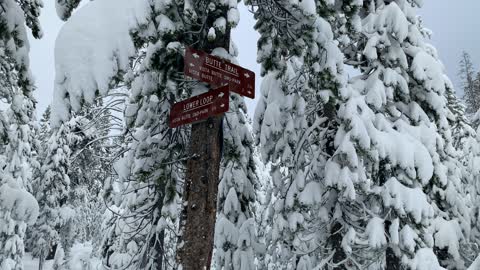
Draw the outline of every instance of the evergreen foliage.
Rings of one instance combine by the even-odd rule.
[[[479,100],[480,78],[468,53],[461,54],[460,69],[465,106],[458,97],[435,48],[428,43],[431,35],[417,15],[421,0],[245,0],[256,20],[255,29],[259,33],[257,61],[261,64],[261,92],[253,120],[249,120],[243,97],[230,92],[230,110],[222,118],[222,132],[217,135],[223,140],[218,192],[212,269],[225,270],[281,269],[285,270],[410,269],[414,270],[473,269],[479,265],[480,239],[480,169]],[[183,77],[185,47],[189,46],[237,64],[238,50],[229,35],[239,22],[238,0],[94,0],[76,11],[81,0],[56,0],[57,15],[65,22],[56,42],[56,78],[52,108],[48,107],[38,123],[34,116],[33,81],[29,72],[26,24],[37,38],[42,35],[38,20],[41,0],[0,0],[0,137],[0,270],[22,270],[24,247],[43,264],[54,256],[53,269],[103,268],[128,270],[181,269],[185,207],[196,207],[181,196],[192,187],[185,184],[187,162],[198,157],[190,148],[191,127],[185,126],[172,129],[168,125],[172,104],[208,91],[212,86]]]
[[[463,97],[466,103],[467,107],[466,113],[470,114],[475,114],[480,108],[480,86],[478,78],[478,75],[475,74],[475,71],[471,57],[467,52],[463,51],[461,57],[459,64],[460,68],[459,75],[462,81],[462,86],[464,95]]]
[[[33,157],[33,141],[35,130],[34,118],[35,102],[32,94],[34,90],[33,79],[30,73],[28,53],[29,47],[26,25],[31,29],[33,36],[37,38],[41,37],[42,33],[38,20],[42,1],[34,0],[5,0],[0,2],[0,97],[2,101],[0,112],[0,246],[0,269],[8,269],[19,270],[23,269],[22,259],[24,252],[24,238],[27,225],[33,225],[38,215],[38,205],[35,199],[31,194],[32,167],[35,163]]]

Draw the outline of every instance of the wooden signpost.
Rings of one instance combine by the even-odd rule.
[[[192,48],[186,48],[184,70],[185,75],[209,84],[214,87],[218,87],[224,85],[229,85],[231,91],[253,99],[255,95],[255,73],[242,67],[228,62],[220,58]]]
[[[171,110],[169,127],[174,128],[183,125],[192,123],[207,119],[209,117],[227,112],[229,108],[229,93],[228,86],[224,86],[208,92],[182,101],[174,104]]]
[[[202,51],[187,47],[184,59],[184,70],[185,76],[210,84],[211,87],[217,88],[206,93],[179,102],[174,104],[171,109],[169,126],[173,128],[207,119],[212,116],[227,112],[229,107],[229,90],[253,99],[255,95],[255,73],[252,71],[231,63]]]
[[[171,109],[169,124],[171,128],[192,123],[190,147],[192,157],[187,161],[186,176],[184,187],[184,206],[180,223],[182,227],[177,252],[177,261],[183,270],[189,270],[210,269],[214,239],[214,230],[215,226],[220,164],[223,146],[223,114],[229,110],[229,92],[231,91],[254,99],[255,89],[255,76],[253,72],[201,51],[187,47],[184,59],[184,72],[186,76],[200,81],[209,84],[212,89],[206,93],[175,103]],[[223,39],[221,43],[223,48],[228,48],[228,39]]]

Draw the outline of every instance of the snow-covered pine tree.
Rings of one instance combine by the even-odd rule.
[[[452,83],[448,77],[440,60],[436,49],[431,45],[425,43],[425,49],[428,54],[435,59],[436,63],[441,69],[441,73],[443,76],[444,92],[443,90],[444,100],[447,108],[445,115],[448,122],[448,130],[444,129],[439,132],[442,136],[446,145],[441,158],[447,169],[447,176],[450,182],[439,184],[441,191],[433,189],[429,194],[440,209],[438,216],[432,225],[431,231],[433,232],[437,257],[441,260],[441,265],[449,269],[461,268],[467,266],[475,259],[477,251],[474,244],[470,240],[472,225],[471,208],[475,203],[471,199],[472,175],[466,173],[462,163],[462,155],[459,143],[459,136],[468,137],[474,136],[475,132],[468,123],[464,113],[463,107],[456,95]],[[425,39],[431,37],[423,27],[420,20],[418,24],[420,30],[424,35]],[[433,77],[440,77],[439,73]],[[448,235],[456,233],[454,236]],[[437,123],[438,127],[442,125]]]
[[[472,107],[471,111],[473,111],[471,113],[467,114],[468,117],[472,123],[472,126],[477,129],[480,124],[479,120],[480,114],[480,109],[477,109],[477,111],[474,111],[473,104],[469,107]],[[473,82],[473,87],[472,85],[473,92],[475,96],[474,98],[478,100],[480,99],[480,94],[478,94],[480,91],[480,72],[477,72],[475,78]],[[469,105],[466,96],[464,96],[464,102],[467,103],[467,111],[468,109]]]
[[[77,124],[71,132],[79,138],[70,145],[71,154],[68,175],[70,179],[70,184],[69,201],[76,213],[73,219],[74,226],[72,236],[74,242],[84,243],[90,241],[95,249],[99,248],[101,233],[101,229],[98,223],[102,216],[105,210],[104,203],[101,196],[101,190],[105,180],[109,177],[111,164],[111,155],[117,147],[114,147],[112,141],[118,134],[109,134],[112,127],[111,118],[111,111],[117,109],[109,105],[119,103],[114,100],[108,102],[104,105],[103,99],[99,98],[93,104],[85,106],[79,113],[75,113],[75,119],[77,119]],[[75,254],[67,253],[65,258],[71,264]]]
[[[112,155],[122,150],[120,145],[114,146],[114,141],[123,136],[116,134],[109,137],[108,133],[113,130],[121,130],[123,126],[119,117],[111,117],[112,111],[118,113],[123,110],[124,98],[125,93],[121,91],[113,91],[112,96],[104,98],[96,98],[92,103],[85,106],[76,115],[82,117],[82,123],[81,129],[85,136],[80,145],[76,145],[72,151],[71,167],[69,174],[72,181],[72,187],[70,197],[72,204],[77,210],[74,222],[79,225],[75,227],[75,241],[84,242],[89,240],[93,242],[93,246],[95,250],[99,248],[101,239],[99,234],[102,228],[90,221],[100,218],[102,212],[105,208],[101,196],[101,190],[105,181],[109,178],[114,157]],[[58,17],[65,22],[71,17],[73,12],[79,5],[82,0],[56,0],[56,9]],[[108,102],[103,107],[105,99]]]
[[[464,137],[461,140],[460,152],[461,156],[460,162],[461,160],[463,166],[465,187],[467,190],[467,198],[469,203],[471,223],[470,236],[469,241],[465,241],[463,246],[462,255],[466,261],[472,261],[480,252],[480,230],[479,226],[480,214],[480,181],[479,177],[480,173],[480,142],[479,131],[476,132]],[[474,266],[469,266],[473,269],[474,269]]]
[[[480,251],[480,247],[479,208],[479,181],[478,176],[480,172],[478,169],[480,160],[480,147],[478,133],[475,131],[466,115],[465,106],[457,96],[452,84],[448,78],[445,78],[446,86],[446,90],[447,104],[452,114],[449,118],[450,125],[452,128],[452,133],[453,145],[458,152],[459,167],[461,170],[461,177],[464,190],[465,202],[469,209],[469,213],[464,215],[464,218],[470,218],[470,221],[464,221],[464,226],[463,230],[467,241],[462,241],[460,247],[461,256],[465,261],[468,266],[471,262],[476,258]]]
[[[47,147],[41,162],[42,164],[39,177],[35,179],[36,193],[40,208],[40,214],[35,226],[32,230],[33,246],[32,252],[34,256],[39,258],[39,268],[42,268],[44,260],[49,253],[54,252],[57,247],[61,247],[68,257],[70,248],[73,243],[73,237],[74,229],[72,225],[73,219],[75,215],[75,211],[70,200],[70,189],[71,183],[69,175],[69,171],[71,166],[71,147],[83,141],[83,136],[77,132],[79,127],[81,118],[74,118],[68,122],[64,123],[58,128],[53,130],[46,143]]]
[[[32,180],[32,195],[37,194],[38,186],[37,187],[38,181],[34,181],[40,178],[42,174],[40,161],[46,156],[47,146],[47,142],[51,135],[50,118],[51,109],[48,105],[39,122],[38,128],[33,143],[35,151],[34,154],[36,161],[32,166],[33,171]],[[31,252],[35,249],[36,241],[32,235],[33,231],[37,229],[35,226],[29,226],[26,231],[25,248],[25,252]]]
[[[476,74],[475,70],[470,54],[463,50],[459,63],[459,70],[458,74],[462,81],[462,86],[464,95],[463,98],[465,100],[467,107],[466,113],[470,115],[475,114],[480,108],[480,85],[476,83]]]
[[[462,241],[460,247],[461,256],[468,266],[476,257],[480,251],[480,229],[478,224],[479,212],[479,191],[478,178],[479,172],[478,168],[480,160],[480,152],[478,135],[469,123],[465,114],[465,107],[454,93],[451,82],[447,88],[447,97],[448,105],[453,114],[449,119],[451,124],[452,130],[453,145],[458,152],[458,166],[461,171],[461,178],[464,190],[465,202],[469,209],[469,213],[464,215],[464,219],[471,219],[463,222],[464,226],[463,230],[467,241]]]
[[[0,134],[1,138],[0,155],[0,268],[18,270],[23,269],[22,259],[24,252],[24,247],[23,243],[26,227],[34,223],[38,214],[38,205],[34,197],[30,194],[31,188],[32,169],[30,164],[34,163],[32,159],[32,143],[34,135],[34,127],[33,122],[34,118],[35,102],[32,93],[34,89],[33,80],[30,73],[29,62],[29,45],[26,26],[30,28],[35,38],[40,38],[42,34],[38,19],[42,1],[34,0],[5,0],[0,2],[0,96],[3,102],[0,111]]]
[[[352,79],[351,86],[340,93],[341,104],[339,110],[340,127],[335,140],[336,152],[327,163],[326,172],[327,185],[339,190],[337,215],[342,222],[341,231],[343,235],[342,247],[348,257],[342,263],[343,267],[400,269],[405,266],[415,269],[441,269],[433,250],[447,249],[447,257],[453,258],[458,267],[463,264],[458,251],[459,242],[463,236],[460,225],[462,220],[459,214],[465,210],[460,200],[461,184],[452,143],[451,132],[447,117],[451,114],[446,104],[445,89],[446,83],[441,64],[437,61],[432,49],[424,41],[424,31],[415,13],[418,1],[403,1],[375,1],[365,2],[363,8],[363,29],[355,48],[360,53],[358,65],[362,74]]]
[[[425,44],[425,48],[429,55],[433,57],[441,68],[443,75],[443,82],[445,87],[444,96],[447,107],[446,117],[449,123],[449,131],[440,132],[448,145],[444,151],[443,161],[448,167],[447,177],[451,180],[443,187],[444,191],[434,198],[435,201],[442,211],[432,226],[434,234],[436,254],[441,261],[441,265],[451,269],[460,268],[470,265],[475,259],[478,253],[478,240],[472,232],[479,229],[474,216],[477,203],[475,196],[475,178],[464,159],[465,148],[473,142],[476,134],[465,114],[465,107],[455,93],[453,84],[448,77],[436,49],[431,44]],[[431,31],[423,27],[422,20],[418,18],[418,26],[425,39],[431,39]],[[475,157],[471,155],[474,160],[479,152],[474,152]],[[456,232],[456,236],[446,236],[452,234]],[[440,203],[439,199],[447,202]]]
[[[83,242],[95,240],[94,236],[98,236],[100,229],[94,220],[100,217],[104,208],[100,195],[100,190],[108,170],[105,160],[109,158],[104,145],[110,125],[108,108],[103,108],[101,100],[98,103],[85,108],[66,124],[67,131],[63,125],[60,130],[52,130],[50,126],[50,106],[46,109],[40,122],[40,128],[36,138],[39,144],[37,157],[41,164],[34,174],[33,192],[39,201],[41,208],[41,213],[36,225],[29,229],[28,249],[33,251],[32,256],[39,258],[41,267],[46,258],[55,254],[55,250],[62,237],[67,239],[63,242],[68,242],[68,246],[64,246],[65,260],[69,260],[71,255],[68,251],[73,241]],[[68,207],[76,210],[74,216],[62,217],[56,220],[51,218],[54,212],[62,211],[59,201],[68,201]],[[45,193],[45,189],[53,191],[57,184],[65,188],[60,188],[65,194],[60,193],[58,200]],[[75,224],[68,233],[59,234],[59,227],[71,224],[67,222]],[[52,157],[54,151],[51,147],[61,148],[60,152],[65,153],[63,156],[57,153]],[[54,181],[63,177],[69,179],[64,181]],[[56,159],[59,164],[53,165],[47,163],[54,163]],[[46,202],[47,197],[53,200],[50,202]],[[52,146],[52,140],[56,141]],[[45,183],[51,181],[53,176],[53,182]],[[66,173],[66,177],[61,175]]]
[[[37,139],[41,145],[41,148],[37,151],[40,151],[36,154],[41,157],[46,151],[47,142],[50,137],[51,133],[50,119],[51,111],[51,107],[49,104],[45,110],[42,115],[42,118],[40,119],[39,128],[39,132],[35,135],[37,135]]]
[[[165,192],[173,190],[168,200],[176,194],[175,187],[164,187],[170,180],[170,175],[177,175],[176,165],[169,157],[178,153],[168,142],[176,142],[177,136],[166,133],[165,129],[168,117],[168,108],[159,107],[164,98],[171,98],[167,93],[159,98],[154,94],[157,86],[156,79],[162,77],[151,69],[159,68],[163,64],[155,51],[157,44],[149,42],[158,35],[169,35],[171,28],[163,28],[158,33],[154,30],[159,26],[170,26],[168,17],[160,22],[155,21],[153,13],[159,15],[167,7],[159,1],[100,1],[87,4],[68,20],[59,38],[60,48],[56,52],[61,54],[63,50],[62,43],[66,45],[66,51],[72,39],[69,35],[76,34],[75,27],[84,27],[84,23],[92,18],[97,23],[90,25],[88,34],[105,42],[103,49],[110,50],[115,57],[111,59],[95,59],[107,72],[89,77],[95,72],[90,68],[95,65],[85,64],[85,73],[73,72],[69,64],[76,60],[83,64],[82,59],[70,59],[68,55],[58,58],[67,74],[58,86],[56,96],[57,100],[54,112],[54,123],[68,118],[68,113],[72,107],[77,111],[83,106],[81,102],[92,103],[96,94],[106,95],[115,85],[114,80],[125,80],[129,89],[131,107],[126,108],[125,115],[128,128],[125,132],[127,140],[123,145],[124,149],[119,155],[120,159],[115,167],[118,177],[112,177],[110,185],[113,189],[114,198],[121,197],[109,206],[111,219],[106,219],[104,228],[107,232],[104,238],[102,250],[106,265],[113,268],[146,269],[155,269],[162,266],[163,230],[157,228]],[[80,54],[91,54],[90,44],[78,43]],[[117,14],[105,19],[102,13],[115,7]],[[91,84],[83,85],[82,76],[87,76]],[[107,198],[112,191],[107,185]],[[83,40],[80,35],[72,38]],[[141,48],[145,47],[151,46],[149,51]],[[107,33],[111,38],[105,37],[102,33]],[[176,63],[175,55],[170,60]],[[128,71],[127,78],[121,75]],[[66,114],[57,113],[66,109]],[[135,57],[135,61],[130,61],[130,57]],[[71,99],[64,100],[67,95]],[[100,87],[99,94],[96,87]]]
[[[250,124],[247,120],[247,110],[243,98],[235,93],[231,93],[230,104],[230,111],[224,116],[224,126],[223,155],[221,165],[220,180],[218,188],[217,216],[214,241],[215,253],[215,269],[248,270],[256,270],[255,261],[256,255],[262,256],[264,252],[263,244],[258,242],[254,213],[255,213],[256,191],[259,187],[257,176],[257,167],[254,161],[254,154],[253,141]],[[228,60],[235,63],[236,50],[231,50]],[[239,22],[230,19],[230,27],[235,26]],[[230,10],[236,9],[236,5],[230,5]]]
[[[454,148],[458,150],[461,149],[465,139],[471,137],[475,137],[475,130],[471,126],[469,121],[466,116],[466,107],[457,96],[453,85],[449,79],[445,77],[446,87],[445,95],[447,99],[447,105],[452,114],[448,117],[452,131],[452,136]]]
[[[325,186],[325,164],[334,151],[333,142],[337,127],[336,116],[337,97],[346,86],[343,74],[343,56],[335,40],[335,36],[342,36],[347,33],[346,29],[333,28],[329,22],[339,22],[333,18],[345,17],[337,6],[327,1],[304,1],[296,3],[269,1],[251,1],[251,5],[258,6],[255,15],[257,20],[256,29],[261,33],[258,58],[262,64],[262,73],[265,77],[262,83],[262,97],[257,106],[255,120],[255,133],[259,134],[258,141],[264,161],[272,163],[273,195],[270,202],[270,217],[272,225],[268,246],[269,250],[265,266],[274,269],[304,269],[323,268],[329,263],[342,261],[341,238],[335,214],[335,192],[330,192]],[[351,18],[355,17],[355,11],[359,5],[352,2],[345,2],[345,6],[350,5],[352,9]]]

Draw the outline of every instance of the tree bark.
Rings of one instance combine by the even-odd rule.
[[[401,268],[400,260],[395,254],[392,248],[390,247],[388,247],[386,251],[386,270],[400,270]]]
[[[392,247],[390,245],[386,250],[386,270],[400,270],[401,268],[401,264],[400,260],[395,253]],[[388,234],[390,239],[391,237],[389,233],[391,224],[391,220],[386,220],[385,223],[385,230]],[[382,179],[386,179],[388,177],[382,177]]]
[[[215,222],[216,220],[216,207],[218,188],[218,183],[222,143],[222,126],[223,116],[215,116],[206,121],[192,125],[191,146],[192,154],[197,155],[197,158],[191,159],[187,162],[187,170],[184,199],[184,210],[183,230],[177,253],[177,260],[183,266],[182,270],[197,270],[210,269],[213,246]]]
[[[343,249],[341,244],[342,244],[343,237],[340,229],[341,229],[342,225],[337,222],[332,226],[331,231],[330,241],[331,245],[335,251],[332,260],[333,263],[336,264],[340,263],[346,259],[346,255]],[[342,264],[341,264],[336,267],[332,269],[339,270],[344,270],[347,268]]]
[[[40,254],[39,259],[38,270],[43,270],[43,267],[45,259],[44,252],[40,252],[42,253]]]

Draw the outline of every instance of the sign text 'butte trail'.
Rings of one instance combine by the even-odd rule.
[[[207,119],[208,117],[224,113],[229,110],[229,90],[227,85],[219,88],[191,98],[175,103],[172,108],[170,114],[170,127],[173,128],[183,125],[196,122]]]
[[[255,73],[239,66],[228,62],[223,59],[213,56],[205,52],[193,49],[194,48],[186,48],[184,71],[185,75],[198,80],[208,83],[213,87],[218,87],[228,84],[230,90],[239,94],[253,99],[255,95]]]

